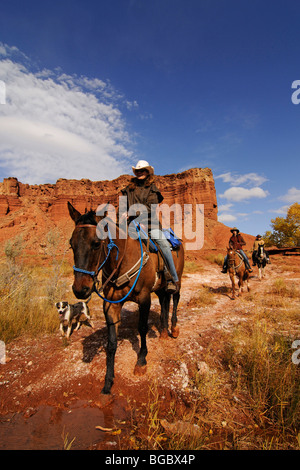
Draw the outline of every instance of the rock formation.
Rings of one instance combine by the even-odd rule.
[[[24,201],[31,199],[44,210],[55,223],[68,216],[67,201],[75,205],[79,211],[83,211],[97,208],[99,204],[108,202],[116,207],[118,206],[118,198],[120,191],[132,178],[128,174],[111,181],[100,181],[59,179],[55,184],[31,185],[21,183],[15,178],[4,179],[0,186],[0,218],[24,206]],[[213,220],[217,220],[217,203],[213,176],[211,170],[195,168],[181,173],[162,176],[157,176],[157,184],[164,196],[164,203],[170,205],[176,203],[181,205],[186,204],[205,204],[205,216]]]
[[[68,238],[72,230],[73,224],[69,217],[67,206],[69,200],[81,213],[91,209],[96,210],[100,204],[108,202],[117,208],[120,191],[130,180],[132,176],[123,175],[116,179],[109,181],[72,180],[60,179],[54,184],[29,185],[21,183],[14,177],[4,179],[0,186],[0,240],[3,241],[20,233],[28,245],[35,246],[34,250],[42,244],[42,240],[49,230],[58,229]],[[213,175],[210,169],[195,168],[180,173],[156,177],[156,182],[164,197],[163,203],[171,206],[176,203],[182,207],[188,205],[204,204],[205,241],[204,248],[216,248],[220,241],[224,246],[224,237],[216,237],[216,227],[226,228],[217,222],[217,201]],[[176,227],[176,221],[173,216],[170,223]]]

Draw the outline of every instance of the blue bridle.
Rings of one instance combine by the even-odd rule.
[[[109,242],[107,246],[108,246],[108,251],[107,255],[105,259],[101,264],[96,271],[90,271],[79,268],[73,265],[73,270],[80,273],[87,274],[91,276],[96,280],[98,274],[105,264],[110,254],[111,250],[115,247],[117,250],[116,260],[118,260],[119,250],[118,246],[112,241],[110,230],[107,224]],[[115,301],[104,298],[98,291],[95,284],[94,289],[97,295],[102,299],[107,302],[112,303],[118,303],[122,302],[130,295],[134,288],[140,275],[142,269],[143,263],[143,250],[140,232],[140,226],[133,221],[135,227],[138,234],[141,252],[141,261],[138,273],[134,282],[128,293],[121,299]],[[80,227],[88,227],[91,225],[83,225]]]

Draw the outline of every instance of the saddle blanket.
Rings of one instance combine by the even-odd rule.
[[[173,230],[170,228],[166,229],[162,229],[162,231],[169,242],[171,246],[171,249],[175,250],[179,249],[180,246],[182,242],[181,241],[175,234]],[[149,239],[149,248],[150,252],[155,253],[159,252],[158,251],[157,244],[156,246],[155,240],[151,239],[147,233],[145,232],[141,226],[139,226],[140,230],[144,236],[143,238],[143,242],[147,245]]]

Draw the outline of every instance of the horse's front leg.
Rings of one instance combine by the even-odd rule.
[[[179,329],[177,325],[177,309],[180,297],[180,292],[176,292],[178,293],[173,294],[173,309],[171,321],[171,335],[173,338],[177,338],[179,334]]]
[[[259,280],[263,279],[262,278],[262,269],[260,265],[258,268]]]
[[[239,294],[240,296],[243,292],[243,275],[241,275],[240,274],[238,283],[239,289]]]
[[[148,322],[149,312],[151,304],[151,297],[149,292],[145,297],[142,297],[139,301],[139,317],[138,330],[140,335],[141,341],[141,345],[140,350],[138,354],[138,359],[134,371],[134,375],[141,375],[145,374],[147,361],[146,360],[147,352],[146,337],[148,330]]]
[[[111,304],[107,302],[104,302],[103,309],[106,320],[108,331],[107,355],[106,364],[106,370],[105,383],[104,387],[101,392],[103,394],[110,394],[113,383],[114,377],[114,367],[115,355],[117,348],[117,344],[118,328],[120,323],[121,313],[122,304]]]
[[[157,292],[157,294],[159,298],[161,309],[160,319],[161,327],[160,338],[163,339],[167,339],[169,338],[168,331],[168,327],[169,313],[171,294],[167,293],[163,288],[161,291]]]
[[[232,298],[235,299],[235,284],[234,273],[229,273],[230,278],[232,286]]]

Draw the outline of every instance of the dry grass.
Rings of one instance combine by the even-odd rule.
[[[238,372],[237,382],[241,388],[246,389],[251,398],[250,407],[257,424],[262,425],[268,422],[283,429],[296,426],[300,424],[299,408],[300,404],[299,371],[291,359],[291,340],[282,335],[269,333],[266,321],[258,321],[250,328],[240,327],[236,329],[227,348],[225,362],[229,368],[234,369]]]
[[[188,273],[188,274],[192,273],[201,272],[203,271],[203,266],[193,261],[185,261],[184,268],[184,274]]]
[[[273,282],[270,289],[268,290],[268,294],[274,294],[278,296],[290,299],[299,298],[299,296],[300,292],[298,286],[297,288],[295,284],[289,285],[291,286],[288,285],[286,280],[282,278],[278,278],[273,281]]]
[[[0,269],[0,294],[1,298],[0,303],[1,310],[0,319],[0,337],[6,343],[19,336],[26,334],[33,336],[43,333],[52,333],[57,330],[57,313],[54,308],[55,299],[60,298],[67,288],[62,280],[58,280],[51,270],[44,270],[44,277],[42,278],[35,273],[35,269],[28,269],[24,267],[17,270],[3,264]]]
[[[223,266],[224,259],[224,255],[220,254],[214,255],[216,254],[211,254],[207,256],[207,260],[212,263],[214,263],[220,266]]]
[[[136,419],[129,445],[130,449],[165,450],[253,450],[270,449],[268,450],[289,449],[300,450],[299,430],[300,420],[300,377],[299,366],[294,365],[291,360],[290,342],[285,337],[268,335],[264,324],[257,323],[250,332],[246,329],[238,328],[219,346],[219,366],[216,367],[215,358],[206,356],[211,363],[206,372],[194,371],[190,377],[190,385],[184,395],[168,402],[168,409],[161,398],[163,393],[155,385],[151,385],[144,420]]]
[[[1,259],[0,270],[0,336],[1,340],[7,343],[16,338],[23,335],[35,336],[42,333],[52,333],[57,330],[58,325],[57,318],[57,314],[53,304],[65,294],[67,287],[63,277],[64,273],[64,262],[55,255],[55,243],[49,235],[49,250],[51,254],[47,267],[36,266],[36,267],[25,266],[21,260],[22,248],[22,240],[19,238],[14,241],[7,242],[4,252],[6,256]]]
[[[204,286],[201,286],[196,295],[192,297],[190,301],[188,303],[188,307],[195,308],[200,308],[213,305],[216,303],[216,297],[211,288],[203,285]]]
[[[164,392],[155,385],[151,385],[143,423],[135,422],[136,427],[131,438],[134,448],[153,450],[198,450],[202,449],[261,450],[300,450],[300,366],[292,362],[293,351],[292,343],[298,337],[300,314],[298,303],[299,293],[293,282],[281,278],[274,280],[266,291],[260,294],[252,292],[244,296],[240,303],[241,315],[243,310],[248,314],[230,330],[222,331],[212,328],[200,337],[206,346],[203,350],[203,367],[188,363],[189,375],[189,386],[175,398],[165,402],[161,399]],[[209,305],[211,292],[204,286],[190,304],[199,307]]]

